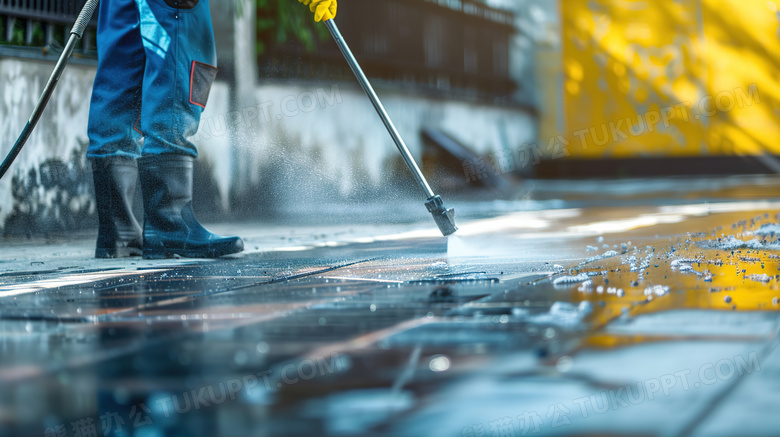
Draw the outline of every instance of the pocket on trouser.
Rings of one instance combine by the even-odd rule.
[[[217,68],[213,66],[203,63],[194,60],[191,65],[190,80],[190,103],[205,108],[210,92],[213,83],[217,74]]]

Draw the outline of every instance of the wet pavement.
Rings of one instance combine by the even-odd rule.
[[[780,181],[775,178],[732,178],[711,180],[638,181],[579,184],[536,183],[529,191],[535,200],[451,202],[461,215],[458,237],[446,240],[430,222],[309,225],[250,224],[216,225],[214,231],[245,235],[248,252],[216,261],[93,260],[91,235],[42,241],[3,241],[0,273],[0,436],[332,436],[505,436],[542,435],[780,436],[780,420],[774,410],[780,398],[780,287],[780,225]]]

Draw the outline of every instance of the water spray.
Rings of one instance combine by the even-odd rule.
[[[94,13],[98,6],[99,0],[87,0],[71,30],[69,39],[56,65],[32,114],[19,137],[5,159],[0,166],[0,179],[2,179],[26,143],[40,119],[60,79],[62,74],[74,51],[77,43],[82,37]]]
[[[454,209],[447,209],[441,197],[435,194],[428,183],[393,123],[367,78],[340,32],[334,20],[329,18],[325,23],[361,86],[369,98],[386,127],[416,181],[425,193],[427,199],[426,206],[443,235],[448,236],[455,233],[458,229],[455,223],[455,214]]]

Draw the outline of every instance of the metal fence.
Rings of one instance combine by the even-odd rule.
[[[375,79],[412,85],[434,93],[457,93],[470,97],[496,101],[507,100],[516,87],[509,74],[509,41],[515,31],[513,13],[492,8],[473,0],[341,0],[338,19],[341,30],[368,75]],[[86,0],[0,0],[0,43],[17,45],[48,46],[54,41],[64,42],[72,24]],[[329,77],[351,80],[350,74],[336,46],[326,38],[319,42],[316,51],[309,52],[298,42],[275,44],[259,57],[260,73],[266,77],[288,78]],[[92,49],[95,45],[94,26],[82,42],[84,51]]]
[[[437,94],[459,93],[493,101],[508,100],[516,87],[509,74],[509,40],[515,32],[514,15],[510,12],[494,9],[471,0],[341,0],[338,21],[341,30],[367,74],[375,79],[407,84]],[[267,77],[297,77],[302,78],[327,76],[349,78],[350,73],[335,44],[326,39],[318,42],[316,51],[307,52],[300,43],[275,44],[259,57],[260,73]]]
[[[0,0],[0,23],[2,27],[2,41],[6,43],[25,45],[50,45],[54,40],[61,41],[66,40],[72,25],[86,0]],[[95,18],[87,37],[83,39],[84,48],[89,49],[94,39]]]

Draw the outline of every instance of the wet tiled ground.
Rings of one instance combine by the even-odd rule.
[[[581,191],[555,202],[464,203],[455,207],[466,213],[458,239],[447,241],[427,221],[408,225],[331,225],[319,228],[247,225],[216,226],[216,231],[245,235],[249,252],[219,261],[91,261],[91,237],[45,242],[5,241],[0,265],[0,436],[308,436],[312,435],[485,436],[559,435],[772,436],[780,434],[780,421],[774,411],[780,398],[780,356],[776,347],[780,326],[779,247],[773,226],[780,202],[765,196],[776,184],[743,183],[718,184],[717,195],[663,188],[628,205],[623,200],[638,188],[624,187],[599,198]],[[545,191],[556,198],[556,184]]]

